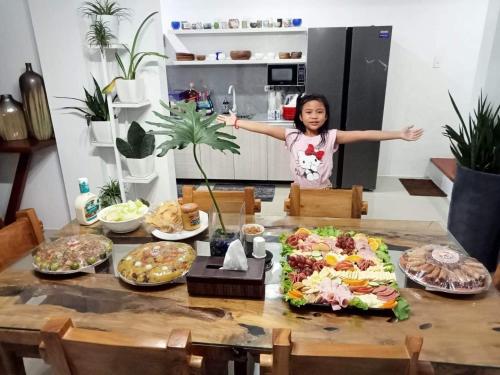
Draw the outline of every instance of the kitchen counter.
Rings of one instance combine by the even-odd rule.
[[[269,120],[267,116],[267,113],[261,113],[253,115],[250,119],[250,120],[260,122],[277,124],[284,125],[293,125],[293,121],[285,120],[284,119],[278,120]]]

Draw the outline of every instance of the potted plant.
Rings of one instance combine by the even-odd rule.
[[[72,109],[84,114],[87,120],[87,124],[91,127],[95,141],[99,143],[107,143],[112,144],[113,142],[112,137],[109,110],[108,105],[108,99],[106,95],[103,95],[100,87],[95,78],[93,76],[94,88],[94,92],[92,95],[84,88],[85,99],[81,99],[72,97],[57,97],[55,98],[70,99],[84,103],[85,107],[70,106],[61,108],[64,109]]]
[[[219,204],[215,198],[206,175],[198,158],[197,153],[197,148],[204,144],[216,150],[223,152],[228,151],[234,154],[239,154],[239,146],[230,140],[236,139],[235,136],[219,131],[225,124],[215,124],[217,113],[207,116],[205,111],[196,112],[196,103],[192,102],[185,103],[179,102],[174,106],[169,106],[160,100],[161,105],[171,114],[164,114],[154,111],[154,114],[163,121],[161,122],[147,122],[163,129],[151,132],[152,134],[165,135],[169,138],[157,147],[162,151],[157,155],[160,157],[164,156],[170,149],[183,149],[192,144],[193,158],[204,179],[207,188],[209,192],[217,215],[220,228],[215,231],[210,243],[212,255],[224,255],[229,243],[238,237],[238,233],[229,233],[226,229]]]
[[[104,185],[99,188],[99,197],[101,209],[115,204],[122,203],[121,194],[119,184],[116,179],[110,179],[110,181]]]
[[[106,22],[100,20],[96,20],[90,27],[90,28],[86,35],[87,41],[89,44],[89,46],[96,46],[100,48],[101,53],[104,53],[104,49],[110,46],[112,38],[115,38],[111,31]]]
[[[91,1],[85,1],[80,9],[82,14],[91,18],[92,26],[97,22],[104,24],[108,27],[112,38],[116,40],[119,34],[119,18],[126,17],[129,13],[128,8],[124,8],[119,6],[118,2],[109,0],[95,0]]]
[[[450,94],[452,104],[459,118],[460,123],[457,131],[448,125],[444,127],[444,135],[451,140],[451,150],[457,161],[457,172],[452,192],[448,222],[448,228],[468,253],[479,260],[492,272],[496,268],[500,243],[500,228],[498,214],[500,207],[500,105],[495,109],[481,93],[473,116],[469,115],[468,124],[466,124]]]
[[[116,83],[116,88],[118,96],[121,102],[128,103],[136,103],[144,100],[144,88],[142,80],[136,77],[138,68],[145,57],[152,56],[167,58],[167,56],[156,52],[136,52],[138,38],[142,29],[148,20],[159,12],[153,12],[146,17],[140,25],[135,34],[132,45],[130,49],[124,44],[125,49],[128,55],[128,66],[126,68],[121,57],[115,52],[115,56],[121,71],[122,75],[114,78],[104,89],[105,94],[112,92]]]
[[[155,146],[155,138],[153,134],[147,134],[141,126],[137,122],[133,121],[130,126],[127,135],[127,141],[120,138],[116,138],[116,145],[119,151],[126,159],[127,166],[131,177],[145,177],[151,175],[154,171],[154,159],[153,154]]]

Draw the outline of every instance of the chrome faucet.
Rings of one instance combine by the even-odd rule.
[[[230,85],[228,91],[228,95],[233,94],[232,101],[233,101],[232,105],[233,104],[231,111],[232,112],[235,114],[237,113],[236,99],[236,95],[235,88],[233,85]]]

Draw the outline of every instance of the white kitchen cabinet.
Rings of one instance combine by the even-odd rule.
[[[199,179],[203,178],[203,177],[196,164],[193,155],[193,146],[189,145],[187,148],[180,150],[175,149],[174,152],[176,178],[193,179]],[[201,151],[200,147],[197,147],[197,152],[198,160],[202,161],[201,160]]]
[[[219,150],[215,150],[208,146],[202,144],[201,149],[201,163],[203,168],[209,179],[234,179],[235,177],[233,154],[228,151],[222,152]],[[232,127],[227,126],[219,130],[232,135],[233,131]]]
[[[233,130],[233,134],[237,137],[236,142],[240,147],[240,155],[234,153],[234,165],[235,179],[240,180],[268,180],[268,168],[266,147],[267,147],[266,135],[254,133],[242,129]]]
[[[266,151],[267,155],[267,164],[268,180],[273,181],[291,181],[293,180],[289,165],[290,161],[290,155],[288,151],[285,146],[284,141],[278,140],[274,138],[270,137],[266,137],[267,143],[267,147]]]

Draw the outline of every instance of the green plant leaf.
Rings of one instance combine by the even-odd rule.
[[[130,126],[127,133],[127,141],[136,152],[138,153],[141,144],[143,139],[146,134],[146,133],[142,127],[135,121],[133,121]]]
[[[116,145],[118,150],[124,157],[129,158],[137,158],[136,154],[135,154],[133,149],[130,144],[129,144],[124,140],[120,138],[116,138]]]
[[[152,134],[146,134],[143,139],[139,150],[139,154],[140,158],[144,158],[149,156],[153,154],[155,147],[155,136]]]

